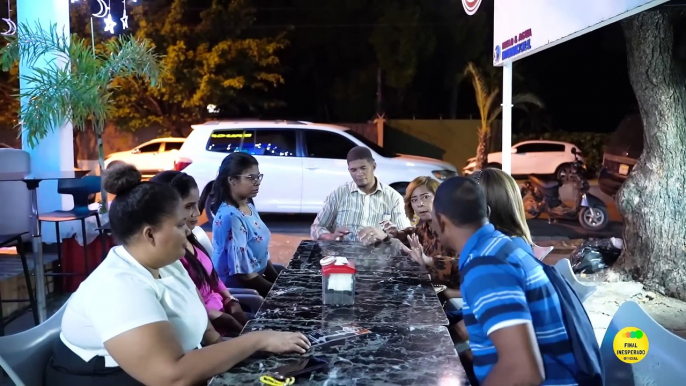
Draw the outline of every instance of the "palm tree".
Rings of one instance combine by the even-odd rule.
[[[492,123],[498,118],[502,110],[502,106],[495,103],[496,99],[500,92],[499,87],[489,85],[483,73],[475,64],[470,62],[464,70],[463,76],[471,78],[475,93],[475,97],[480,116],[480,126],[478,129],[478,142],[476,158],[476,170],[482,169],[488,162],[488,144],[490,143]],[[536,95],[526,93],[513,96],[513,106],[527,111],[527,105],[533,105],[543,108],[544,104]]]
[[[64,32],[59,32],[56,25],[44,30],[39,23],[32,27],[25,24],[19,24],[16,35],[6,36],[8,44],[0,49],[0,68],[4,71],[10,70],[14,64],[21,60],[22,64],[33,68],[32,73],[19,75],[29,86],[16,97],[24,101],[20,109],[21,131],[29,146],[33,147],[55,129],[61,127],[66,122],[71,122],[76,129],[83,131],[89,126],[96,132],[100,171],[104,170],[104,160],[102,134],[113,107],[112,92],[117,86],[119,78],[139,77],[155,86],[158,82],[161,70],[159,56],[154,53],[154,48],[148,40],[125,36],[114,38],[104,43],[102,51],[96,51],[95,47],[76,35],[67,36]],[[107,210],[107,193],[101,190],[103,210]],[[46,54],[54,58],[36,67],[37,61],[44,60]]]

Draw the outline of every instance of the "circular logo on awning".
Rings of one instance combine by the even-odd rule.
[[[478,9],[482,1],[483,0],[462,0],[462,3],[465,10],[468,15],[473,15]]]

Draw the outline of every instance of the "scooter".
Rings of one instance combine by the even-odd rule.
[[[567,181],[574,183],[577,196],[576,202],[574,207],[567,206],[560,200],[559,189],[565,182],[561,179],[545,179],[531,174],[527,181],[521,189],[525,210],[529,218],[537,218],[543,213],[547,214],[550,222],[557,221],[558,219],[569,220],[577,219],[582,227],[588,230],[597,231],[605,229],[609,223],[609,216],[606,204],[597,197],[589,193],[590,187],[588,181],[582,174],[586,169],[575,148],[571,148],[575,158],[568,175],[564,177]]]

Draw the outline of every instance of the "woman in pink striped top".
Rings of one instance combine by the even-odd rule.
[[[182,198],[182,204],[187,213],[186,222],[188,229],[188,239],[185,256],[181,258],[181,262],[188,272],[204,302],[206,310],[214,328],[225,336],[237,336],[247,322],[247,318],[236,298],[232,296],[226,287],[218,277],[208,253],[196,238],[191,231],[198,224],[199,208],[198,210],[199,192],[195,179],[185,173],[176,171],[166,171],[156,175],[151,181],[170,185],[178,191]]]

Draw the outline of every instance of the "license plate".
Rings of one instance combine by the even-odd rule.
[[[619,167],[619,174],[622,175],[628,175],[629,171],[629,165],[623,164],[622,163]]]

